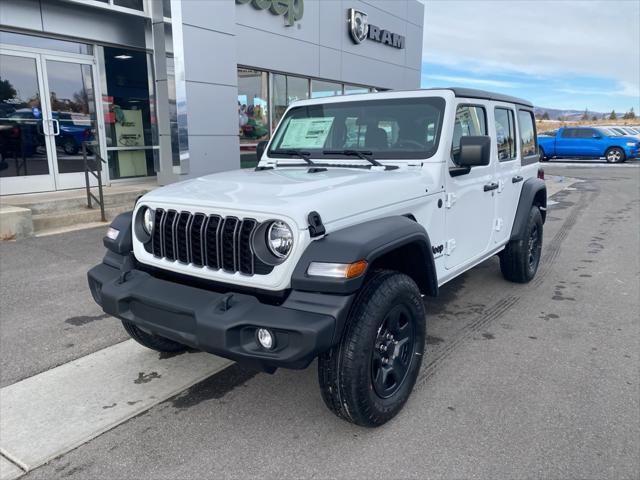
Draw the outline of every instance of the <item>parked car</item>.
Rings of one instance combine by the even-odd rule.
[[[616,132],[623,136],[631,136],[638,137],[640,134],[640,130],[631,127],[620,125],[604,125],[602,127]]]
[[[65,153],[69,155],[75,155],[80,151],[83,142],[87,141],[89,142],[93,140],[93,133],[91,127],[86,125],[78,125],[75,123],[71,113],[65,112],[52,112],[52,119],[59,121],[59,135],[55,136],[56,145],[62,148]]]
[[[105,312],[120,319],[132,339],[153,350],[174,352],[193,347],[273,372],[278,367],[304,369],[318,357],[318,375],[323,402],[339,417],[368,428],[384,424],[402,409],[417,379],[426,344],[425,296],[435,296],[439,287],[484,260],[499,254],[502,273],[509,282],[526,283],[534,279],[540,259],[547,200],[545,182],[540,179],[533,106],[525,100],[470,89],[436,89],[410,92],[389,92],[295,102],[289,107],[268,145],[259,144],[256,171],[243,170],[215,174],[159,188],[139,198],[133,211],[116,217],[103,241],[107,251],[104,261],[87,273],[92,296]]]
[[[540,157],[542,161],[555,157],[572,158],[583,158],[598,159],[604,157],[608,163],[623,162],[637,157],[640,147],[640,142],[634,137],[620,135],[602,127],[562,127],[557,130],[555,136],[540,136],[538,140]]]

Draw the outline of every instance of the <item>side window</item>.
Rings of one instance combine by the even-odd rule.
[[[525,110],[519,110],[518,113],[520,139],[522,160],[522,164],[524,165],[537,162],[539,160],[536,134],[533,112]]]
[[[565,128],[562,133],[561,136],[563,138],[574,138],[575,136],[575,129],[567,128]]]
[[[516,158],[515,127],[515,118],[513,110],[502,108],[495,108],[495,123],[498,152],[498,157],[499,161],[508,161]]]
[[[460,139],[464,136],[476,136],[487,135],[487,131],[486,112],[484,107],[475,105],[458,105],[456,113],[453,136],[452,147],[452,156],[453,162],[457,165],[460,152]]]

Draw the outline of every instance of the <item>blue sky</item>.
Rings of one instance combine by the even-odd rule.
[[[640,0],[572,1],[516,0],[425,0],[425,12],[422,79],[422,87],[443,86],[462,86],[491,90],[526,98],[541,107],[564,109],[625,112],[632,107],[640,113]]]

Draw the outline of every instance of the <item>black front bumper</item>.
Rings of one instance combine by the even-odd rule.
[[[230,292],[232,296],[157,278],[144,271],[132,269],[121,282],[121,271],[113,266],[103,263],[88,271],[89,285],[94,298],[107,314],[133,323],[143,329],[191,347],[265,369],[277,367],[304,368],[320,353],[328,349],[338,341],[353,297],[318,293],[292,291],[282,305],[278,306],[262,303],[252,295]],[[256,341],[257,328],[267,328],[275,334],[276,341],[274,350],[264,350]]]

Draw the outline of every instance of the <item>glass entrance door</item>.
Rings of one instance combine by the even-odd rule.
[[[72,58],[51,54],[6,50],[0,51],[0,195],[58,190],[83,187],[85,183],[82,143],[86,141],[95,142],[96,146],[89,149],[90,158],[99,151],[95,85],[92,58]]]
[[[55,184],[53,172],[51,145],[48,141],[49,126],[45,120],[48,116],[46,101],[44,101],[40,59],[38,55],[19,52],[9,52],[0,50],[0,195],[55,190]]]
[[[85,182],[82,143],[91,141],[97,145],[97,136],[98,128],[92,62],[83,62],[44,55],[43,60],[45,86],[51,117],[47,119],[51,127],[51,148],[54,159],[55,182],[57,190],[83,187]],[[90,159],[94,157],[94,151],[100,151],[98,146],[87,148]]]

